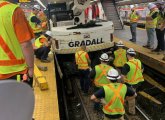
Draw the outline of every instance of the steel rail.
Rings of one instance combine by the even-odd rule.
[[[146,120],[152,120],[141,110],[138,106],[134,107],[141,113]]]

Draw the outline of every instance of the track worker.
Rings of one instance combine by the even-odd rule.
[[[29,19],[29,23],[31,27],[32,28],[36,38],[40,36],[42,33],[42,27],[41,22],[39,18],[37,16],[41,9],[39,5],[35,5],[34,4],[33,9],[30,15]]]
[[[123,47],[124,47],[124,45],[122,41],[118,41],[120,42],[117,42],[116,47],[117,45],[117,50],[114,51],[114,59],[113,63],[115,67],[118,71],[120,74],[121,72],[121,70],[125,63],[127,62],[126,51]]]
[[[108,64],[109,60],[109,56],[105,53],[103,53],[100,57],[101,64],[95,66],[90,73],[90,77],[94,84],[94,91],[95,91],[99,90],[102,86],[110,83],[110,81],[106,78],[108,77],[106,77],[109,70],[113,68],[114,67],[109,66]],[[100,106],[99,103],[95,103],[94,105],[94,109],[97,110],[98,110]]]
[[[159,10],[159,12],[157,18],[156,33],[158,44],[156,48],[156,49],[153,50],[153,52],[160,52],[165,50],[165,43],[164,39],[165,29],[161,30],[161,28],[162,28],[165,17],[165,12],[164,14],[165,10],[164,6],[165,2],[161,0],[157,2],[156,1],[156,5]]]
[[[44,62],[47,63],[51,61],[48,59],[48,54],[50,51],[51,46],[52,42],[51,40],[52,36],[51,38],[52,34],[52,32],[50,31],[46,31],[45,34],[42,35],[36,39],[33,46],[34,46],[34,52],[36,56],[36,58],[40,59],[42,61],[40,62]]]
[[[75,58],[76,64],[78,68],[80,75],[80,84],[81,90],[82,90],[84,95],[88,95],[88,91],[90,84],[90,77],[89,79],[90,69],[91,61],[87,52],[86,51],[86,46],[81,46],[79,50],[75,53]]]
[[[122,71],[122,79],[124,80],[125,84],[129,86],[134,88],[134,90],[138,89],[139,86],[142,81],[143,83],[144,79],[142,73],[143,72],[143,68],[142,64],[140,60],[134,58],[136,54],[135,50],[133,48],[129,48],[127,51],[127,54],[128,62],[123,66]],[[135,115],[135,99],[130,100],[128,102],[129,112],[131,115]]]
[[[31,86],[32,86],[33,80],[34,60],[34,54],[32,45],[31,41],[34,37],[33,31],[32,30],[21,8],[17,7],[19,6],[14,4],[13,5],[14,1],[10,0],[10,2],[4,1],[0,1],[0,27],[1,25],[0,32],[0,80],[13,79],[14,79],[19,81],[26,77],[22,77],[24,76],[28,76],[28,80],[27,78],[25,82],[26,82]]]
[[[147,44],[142,47],[144,47],[148,48],[152,50],[154,49],[154,45],[155,31],[156,26],[157,22],[158,9],[157,6],[152,3],[149,3],[148,6],[148,10],[149,8],[150,12],[146,17],[146,29],[148,40],[147,39]]]
[[[110,81],[110,84],[104,85],[103,88],[102,88],[96,92],[91,96],[91,100],[96,101],[94,102],[99,102],[103,101],[102,98],[104,98],[103,107],[103,111],[105,115],[104,118],[104,120],[124,120],[125,109],[124,108],[124,103],[125,99],[129,100],[134,98],[136,97],[136,93],[129,87],[124,84],[116,82],[119,81],[117,80],[121,78],[117,70],[113,69],[110,69],[108,72],[107,77]]]
[[[130,29],[132,37],[133,38],[129,40],[131,41],[134,42],[136,42],[136,29],[139,18],[140,20],[140,15],[136,10],[134,6],[132,9],[131,7],[131,12],[129,16],[130,24]]]

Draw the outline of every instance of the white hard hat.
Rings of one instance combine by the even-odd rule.
[[[52,32],[50,31],[46,31],[46,33],[45,34],[51,37],[52,37]]]
[[[100,58],[101,61],[109,61],[109,58],[107,54],[105,53],[103,53]]]
[[[39,10],[41,10],[41,7],[38,5],[34,5],[33,8]]]
[[[158,6],[154,5],[156,4],[151,3],[148,4],[148,9],[152,9]]]
[[[128,54],[136,55],[136,53],[134,49],[133,48],[129,48],[127,51],[127,55]]]
[[[121,78],[121,77],[118,72],[118,71],[112,68],[112,69],[109,70],[107,75],[107,79],[112,80],[110,81],[115,81]]]
[[[118,41],[120,42],[117,42],[116,46],[121,47],[125,46],[124,45],[122,41]]]
[[[131,10],[133,7],[134,9],[134,5],[130,5]]]

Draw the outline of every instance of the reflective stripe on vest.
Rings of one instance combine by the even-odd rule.
[[[43,43],[40,42],[40,39],[44,38],[42,39],[48,39],[43,35],[40,36],[40,37],[35,40],[34,46],[37,48],[39,48],[43,46]]]
[[[129,65],[130,69],[130,70],[127,75],[126,78],[125,82],[131,85],[138,84],[140,82],[144,81],[143,74],[142,76],[141,62],[139,60],[135,59],[131,60],[130,60],[126,63]]]
[[[139,18],[139,17],[136,13],[136,11],[135,11],[131,13],[130,16],[130,22],[133,22],[131,23],[136,22],[137,22]]]
[[[25,70],[27,66],[25,62],[24,56],[22,52],[22,49],[15,33],[14,26],[13,28],[13,23],[12,18],[13,20],[13,14],[15,10],[18,6],[14,4],[7,2],[3,2],[5,1],[1,2],[0,3],[0,24],[1,28],[0,33],[0,74],[7,74],[15,72],[17,72]],[[5,21],[4,19],[5,17]]]
[[[115,67],[123,67],[124,65],[127,61],[126,54],[126,50],[122,49],[119,49],[114,52],[115,57],[113,65],[114,63]]]
[[[146,23],[146,28],[156,28],[157,20],[157,16],[155,19],[151,20],[147,20]],[[159,12],[156,10],[153,11],[148,14],[148,17],[151,17],[155,12]]]
[[[75,59],[76,57],[76,64],[78,65],[78,69],[88,69],[89,68],[87,59],[86,58],[86,54],[88,54],[84,51],[80,51],[76,52]]]
[[[117,83],[113,83],[103,86],[105,93],[105,100],[107,104],[103,107],[103,110],[105,114],[113,115],[118,114],[124,115],[123,114],[125,113],[124,104],[124,99],[126,94],[127,88],[125,84]]]
[[[37,25],[35,22],[31,22],[31,18],[36,15],[33,14],[32,12],[29,18],[29,23],[31,27],[32,28],[34,33],[38,33],[43,31],[42,30],[41,26]]]
[[[110,83],[110,79],[109,81],[106,77],[108,72],[112,67],[107,65],[101,64],[99,66],[98,64],[95,68],[96,74],[94,81],[95,86],[98,87],[103,87],[101,86],[106,85]]]

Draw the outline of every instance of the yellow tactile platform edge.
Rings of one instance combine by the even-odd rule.
[[[55,75],[55,69],[54,64],[53,55],[50,55],[51,59],[52,57],[51,63],[42,63],[37,59],[35,59],[35,64],[38,65],[42,66],[46,66],[48,67],[48,71],[44,72],[42,72],[43,76],[47,76],[46,77],[47,82],[48,80],[49,90],[41,91],[39,87],[35,86],[34,88],[35,96],[35,106],[34,115],[33,115],[35,120],[59,120],[59,111],[58,104],[56,84]]]

